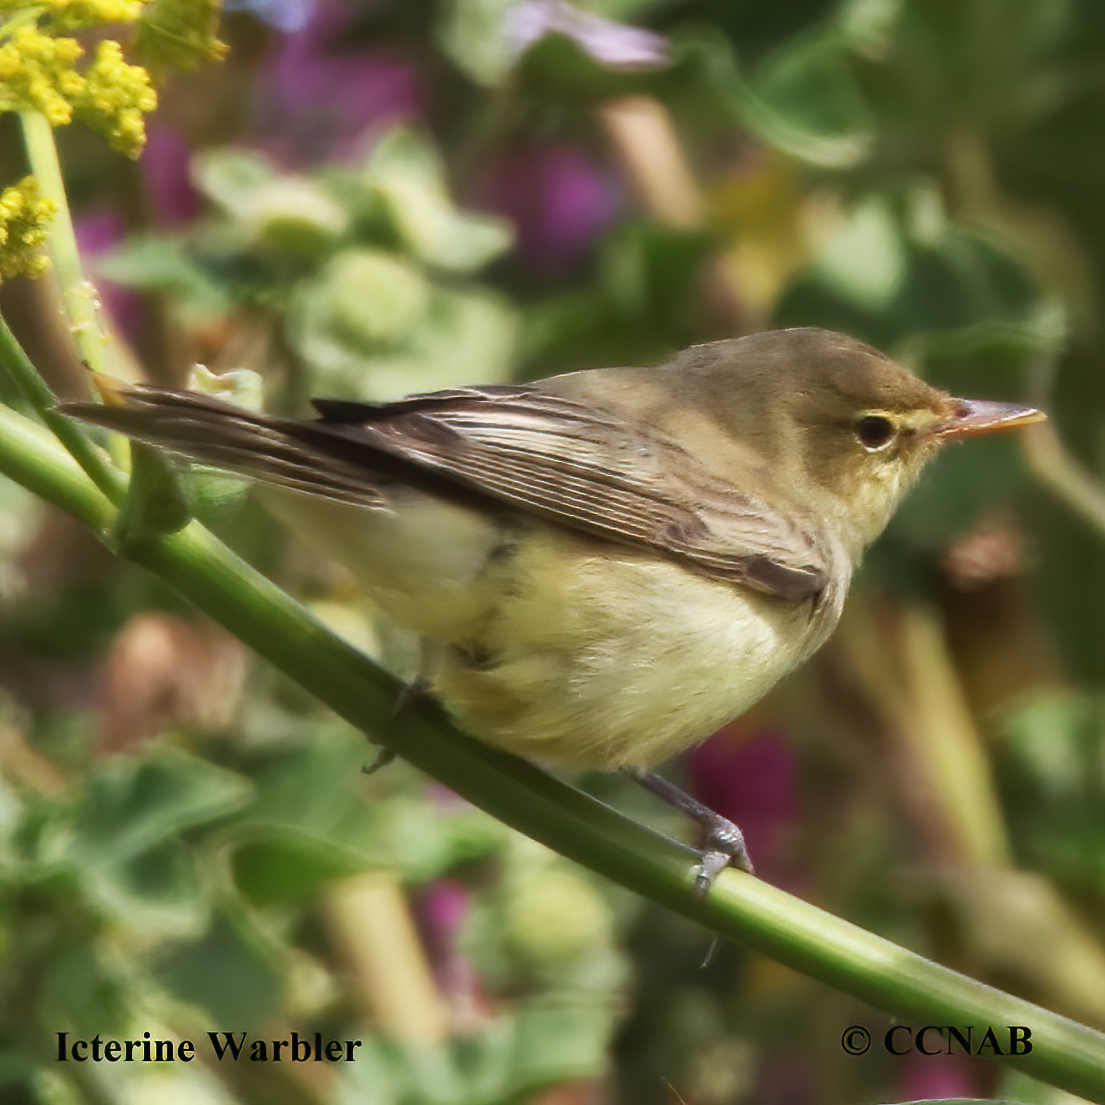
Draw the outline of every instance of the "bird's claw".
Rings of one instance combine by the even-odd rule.
[[[719,873],[728,865],[752,875],[754,871],[746,846],[742,831],[734,823],[714,813],[707,827],[707,846],[702,852],[700,862],[693,870],[693,881],[695,896],[701,899],[705,896]]]

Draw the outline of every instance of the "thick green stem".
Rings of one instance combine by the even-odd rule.
[[[368,733],[384,731],[402,756],[485,810],[564,855],[729,937],[894,1015],[909,1025],[1025,1026],[1031,1031],[1032,1053],[1006,1059],[1019,1070],[1091,1100],[1105,1103],[1105,1035],[947,969],[738,871],[724,872],[703,902],[695,897],[690,881],[693,853],[519,760],[486,747],[456,731],[431,703],[414,702],[388,725],[400,684],[322,626],[305,610],[194,523],[178,534],[131,541],[125,554],[155,572],[356,727]],[[114,509],[44,433],[25,419],[0,407],[0,470],[108,535],[114,523]]]

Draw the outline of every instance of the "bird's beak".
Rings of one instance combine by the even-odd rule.
[[[935,437],[943,442],[981,435],[1027,425],[1046,420],[1046,415],[1037,409],[1018,404],[981,400],[955,399],[953,415],[935,427],[932,432]]]

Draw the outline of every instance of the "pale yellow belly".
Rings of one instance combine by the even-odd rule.
[[[668,561],[593,542],[558,530],[534,527],[517,552],[500,568],[497,609],[474,641],[450,644],[440,650],[438,667],[431,674],[433,687],[468,732],[509,751],[553,765],[607,768],[656,764],[701,741],[750,706],[807,654],[809,606],[797,608],[737,587],[709,580]]]
[[[269,488],[266,503],[305,539],[348,566],[368,593],[393,620],[423,636],[429,685],[467,732],[498,747],[552,765],[607,768],[656,764],[700,741],[753,704],[819,644],[809,633],[810,603],[795,606],[737,586],[710,580],[671,561],[597,541],[527,518],[504,526],[472,511],[426,496],[408,496],[401,511],[368,511]]]

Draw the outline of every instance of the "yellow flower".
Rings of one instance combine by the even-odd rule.
[[[119,43],[112,40],[104,40],[98,46],[95,59],[84,73],[84,89],[80,96],[74,98],[73,104],[81,113],[82,119],[105,136],[113,147],[133,159],[140,154],[145,142],[144,114],[157,107],[157,98],[146,69],[125,63]]]
[[[27,107],[40,112],[56,127],[67,124],[73,115],[70,100],[79,77],[71,67],[84,52],[75,39],[48,36],[32,26],[24,26],[15,31],[10,41],[0,45],[0,106],[10,109]]]
[[[0,195],[0,280],[20,275],[38,275],[47,267],[48,261],[40,249],[48,236],[48,224],[58,209],[53,201],[39,194],[37,182],[29,176],[17,184],[6,188]]]
[[[134,22],[141,14],[147,0],[45,0],[46,14],[57,29],[71,29],[89,27],[107,23],[123,23]]]
[[[31,110],[41,112],[54,128],[70,123],[75,109],[86,123],[104,135],[113,147],[130,157],[138,157],[145,142],[144,116],[158,105],[147,69],[126,63],[120,43],[110,39],[101,41],[91,64],[82,73],[74,65],[84,52],[77,41],[58,32],[104,24],[141,21],[134,35],[133,49],[153,66],[189,68],[204,58],[219,59],[227,49],[216,36],[222,0],[0,0],[0,110]]]

